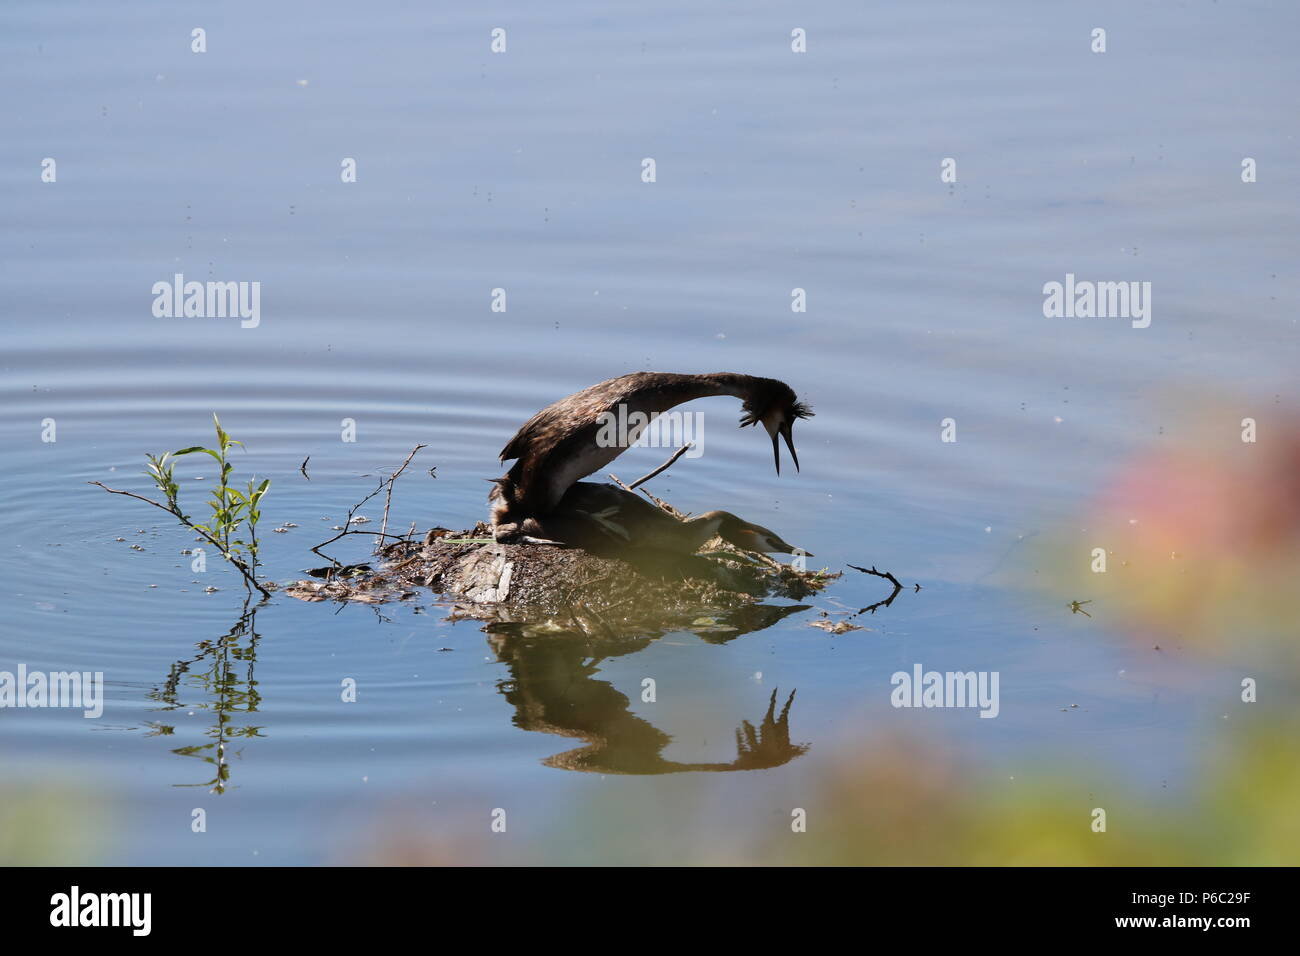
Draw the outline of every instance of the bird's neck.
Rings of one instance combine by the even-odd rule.
[[[723,511],[710,511],[681,522],[688,531],[688,540],[692,546],[692,551],[696,550],[716,535],[735,518],[730,513]]]
[[[756,379],[752,376],[736,373],[720,372],[703,375],[699,377],[710,386],[714,394],[727,395],[745,399],[751,395]]]

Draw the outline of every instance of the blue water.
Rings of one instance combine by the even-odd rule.
[[[1296,10],[1288,4],[1157,3],[824,5],[659,3],[650,7],[305,3],[8,3],[0,13],[3,315],[0,385],[6,527],[0,669],[104,671],[108,701],[99,720],[60,710],[0,710],[1,793],[11,805],[39,806],[56,793],[80,822],[68,839],[58,819],[31,855],[43,862],[206,864],[341,862],[361,858],[387,828],[470,858],[600,860],[615,852],[597,841],[556,844],[575,807],[635,801],[689,809],[723,843],[744,835],[875,734],[897,730],[947,739],[988,772],[1012,774],[1049,754],[1154,787],[1183,773],[1212,712],[1213,667],[1178,663],[1161,673],[1101,615],[1086,620],[1034,587],[1025,543],[1068,523],[1130,453],[1156,439],[1187,392],[1295,398],[1299,149],[1294,132]],[[533,411],[590,383],[636,370],[747,372],[786,380],[817,412],[795,429],[803,471],[773,475],[766,439],[735,428],[735,400],[704,400],[706,453],[678,463],[650,487],[687,511],[727,507],[815,553],[818,566],[875,565],[920,585],[840,637],[806,626],[814,611],[722,644],[679,632],[599,663],[592,675],[557,653],[558,679],[607,682],[670,741],[664,756],[681,762],[732,760],[734,728],[795,688],[790,737],[810,749],[774,770],[650,777],[571,773],[542,763],[582,742],[521,727],[502,683],[516,679],[473,621],[450,622],[432,594],[400,608],[305,604],[279,594],[256,612],[254,632],[222,643],[243,609],[237,577],[214,565],[195,575],[181,552],[194,542],[163,515],[85,482],[144,492],[143,455],[209,441],[212,412],[241,441],[236,473],[271,477],[262,526],[268,577],[282,583],[321,563],[308,549],[419,442],[428,444],[395,491],[392,525],[467,527],[482,517],[499,447]],[[913,665],[1001,672],[1001,715],[893,709],[888,675]],[[1153,320],[1044,318],[1042,285],[1065,276],[1153,283]],[[155,318],[150,287],[180,271],[187,279],[261,282],[260,325],[229,318]],[[883,599],[885,582],[852,571],[810,603],[834,613]],[[651,827],[628,859],[690,859],[692,830]],[[193,457],[176,469],[196,507],[214,471]],[[644,447],[615,462],[626,481],[656,466],[668,452]],[[489,845],[488,813],[509,808],[512,840]],[[178,663],[195,659],[168,698],[159,692]],[[639,702],[643,677],[657,679],[659,703]],[[490,53],[490,29],[507,29],[507,52]],[[1089,51],[1093,27],[1107,28],[1108,52]],[[193,27],[207,29],[207,53],[189,52]],[[807,30],[808,53],[790,52],[792,28]],[[1241,182],[1241,158],[1257,160],[1258,182]],[[939,181],[944,157],[957,159],[957,182]],[[942,419],[956,420],[958,441],[940,442]],[[57,160],[57,182],[40,181],[43,158]],[[339,181],[346,157],[357,160],[357,183]],[[357,681],[357,703],[340,702],[344,679]],[[191,832],[193,809],[207,811],[207,833]],[[794,288],[806,289],[807,312],[790,311]],[[643,158],[656,159],[657,181],[641,182]]]

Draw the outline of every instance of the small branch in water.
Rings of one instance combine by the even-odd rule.
[[[363,535],[371,537],[379,537],[399,541],[403,541],[407,540],[405,536],[392,534],[388,534],[359,529],[350,528],[346,528],[327,541],[315,547],[322,547],[347,535]]]
[[[333,537],[314,546],[310,549],[339,568],[343,566],[339,561],[323,553],[320,549],[349,534],[365,534],[376,537],[376,549],[384,538],[396,538],[400,540],[400,536],[389,535],[385,533],[389,508],[391,501],[392,484],[404,470],[417,452],[427,445],[419,443],[409,454],[401,466],[389,476],[380,480],[376,488],[349,509],[341,531]],[[361,531],[352,528],[353,519],[360,508],[387,488],[387,492],[383,522],[380,532]]]
[[[655,477],[667,469],[689,450],[693,447],[693,443],[688,442],[677,450],[670,458],[658,467],[647,474],[628,485],[628,490],[636,489],[640,485]]]
[[[902,586],[895,576],[890,572],[881,572],[876,569],[874,565],[869,569],[864,568],[848,564],[847,566],[855,570],[868,574],[880,577],[890,581],[895,587],[901,590]]]
[[[402,473],[416,454],[427,445],[422,443],[416,445],[398,469],[387,480],[387,491],[380,534],[381,538],[386,530],[393,487],[396,480]]]
[[[215,537],[192,524],[178,511],[147,497],[127,491],[110,488],[97,480],[88,483],[99,487],[109,493],[134,498],[151,505],[177,518],[187,528],[193,531],[215,548],[221,554],[241,573],[246,585],[256,589],[265,597],[270,597],[271,592],[260,583],[244,561],[229,554]]]
[[[877,608],[884,607],[889,607],[902,590],[902,585],[891,572],[882,572],[876,569],[874,565],[869,569],[850,564],[846,566],[863,573],[879,577],[888,580],[893,586],[893,590],[888,598],[862,609],[850,616],[849,620],[863,613],[874,613]]]

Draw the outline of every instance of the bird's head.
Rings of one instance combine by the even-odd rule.
[[[772,379],[756,379],[755,384],[743,403],[743,414],[740,422],[741,428],[761,422],[771,438],[776,472],[780,473],[780,461],[778,437],[783,438],[798,471],[799,463],[792,437],[793,422],[797,419],[812,417],[814,413],[808,405],[798,400],[793,390],[783,383]]]
[[[717,532],[723,539],[745,550],[759,552],[793,554],[797,552],[807,556],[813,556],[787,543],[777,534],[769,529],[746,521],[736,516],[723,512],[724,519],[719,525]]]

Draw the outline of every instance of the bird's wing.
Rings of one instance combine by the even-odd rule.
[[[637,410],[648,415],[659,414],[687,401],[721,392],[718,387],[695,376],[664,373],[633,373],[596,384],[548,406],[537,413],[524,424],[501,451],[501,462],[523,457],[539,447],[556,447],[589,430],[593,439],[599,428],[599,418],[604,413],[617,414],[620,405],[626,406],[628,415]]]
[[[594,385],[543,409],[522,426],[501,453],[502,460],[518,459],[511,471],[520,487],[527,489],[535,507],[545,511],[554,506],[573,483],[610,463],[639,438],[640,429],[631,426],[618,444],[598,443],[604,413],[619,415],[619,406],[625,406],[627,418],[640,411],[648,418],[692,399],[721,393],[717,385],[692,376],[657,373],[634,373]],[[538,485],[537,476],[545,476],[544,488]]]

